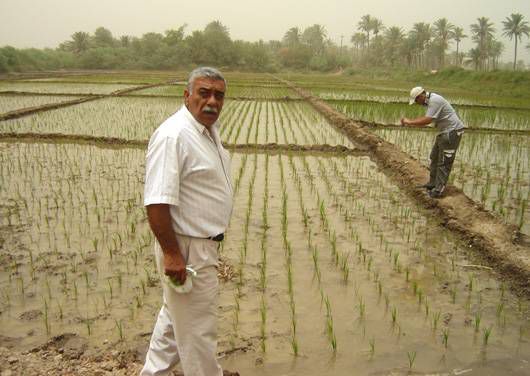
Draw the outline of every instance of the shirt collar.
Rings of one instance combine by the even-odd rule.
[[[181,110],[185,116],[199,133],[211,137],[213,134],[213,138],[217,145],[220,141],[218,134],[219,123],[217,120],[212,126],[212,135],[209,131],[204,125],[197,121],[194,117],[189,111],[185,105],[182,105]]]

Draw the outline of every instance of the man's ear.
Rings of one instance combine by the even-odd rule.
[[[186,106],[188,103],[188,99],[190,94],[188,90],[186,88],[184,91],[184,102]]]

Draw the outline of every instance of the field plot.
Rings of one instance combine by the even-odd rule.
[[[355,90],[344,88],[332,88],[328,87],[326,88],[309,88],[312,94],[326,100],[354,100],[375,101],[384,103],[387,102],[400,102],[405,103],[408,99],[405,92],[397,90],[392,91],[388,90],[360,89]]]
[[[395,101],[408,103],[408,94],[412,87],[420,85],[431,91],[441,94],[452,103],[458,105],[474,105],[523,109],[530,109],[528,98],[523,95],[514,96],[498,91],[493,82],[481,91],[473,90],[467,90],[447,84],[429,84],[429,78],[397,81],[376,76],[372,77],[368,76],[364,77],[358,76],[351,77],[342,75],[331,76],[327,75],[313,75],[281,74],[277,76],[294,83],[299,87],[323,99],[362,100],[372,100],[384,102]]]
[[[132,84],[119,84],[85,83],[71,83],[25,82],[14,81],[8,82],[4,81],[0,81],[0,91],[14,91],[38,93],[50,93],[52,94],[57,93],[80,94],[109,94],[115,91],[133,87],[136,85]]]
[[[399,125],[401,117],[416,118],[425,114],[425,108],[418,106],[409,106],[408,104],[365,102],[329,101],[328,103],[344,114],[353,119],[360,120],[382,124],[390,124]],[[509,130],[522,130],[526,131],[530,130],[530,109],[504,109],[500,108],[466,107],[460,107],[456,104],[454,107],[466,127],[479,129],[481,128]]]
[[[477,132],[469,132],[464,134],[455,162],[450,180],[454,185],[460,188],[470,197],[477,202],[481,202],[489,210],[496,212],[508,222],[514,224],[526,234],[530,234],[530,137],[526,136],[492,134]],[[387,129],[373,131],[377,134],[388,141],[397,145],[403,150],[428,165],[430,150],[434,142],[435,132],[416,130]]]
[[[351,157],[285,156],[249,155],[241,162],[246,166],[235,175],[236,181],[242,181],[237,192],[235,213],[222,253],[236,261],[237,280],[233,297],[222,294],[222,301],[234,307],[231,321],[222,320],[222,328],[236,346],[250,336],[263,353],[263,369],[282,374],[290,370],[295,374],[328,374],[347,375],[353,373],[388,372],[413,368],[426,373],[459,368],[481,368],[480,364],[506,371],[518,369],[527,346],[521,338],[528,329],[523,306],[529,302],[506,296],[505,287],[488,271],[471,267],[478,262],[470,258],[465,248],[448,233],[441,230],[375,168],[367,158]],[[512,333],[504,324],[503,313],[517,321]],[[248,355],[248,372],[254,374],[254,358]],[[229,363],[241,368],[240,360],[235,356]]]
[[[222,115],[221,139],[225,142],[233,144],[249,143],[262,144],[270,143],[283,144],[313,145],[322,144],[351,146],[351,142],[344,136],[335,132],[325,118],[304,102],[293,102],[287,101],[283,102],[251,101],[232,101]]]
[[[41,106],[41,105],[66,101],[77,99],[79,97],[71,96],[47,96],[32,95],[16,96],[0,95],[0,114],[29,107]]]
[[[245,98],[268,99],[295,98],[300,98],[293,90],[281,85],[254,86],[246,85],[235,85],[229,84],[227,92],[227,99],[234,98]],[[180,84],[164,86],[135,91],[133,95],[150,95],[173,96],[183,96],[183,92],[185,88],[185,82],[181,82]]]
[[[62,109],[50,111],[0,123],[0,132],[11,132],[22,133],[26,132],[75,134],[101,137],[115,137],[130,140],[148,140],[151,134],[161,122],[177,110],[183,100],[176,98],[129,98],[109,98],[93,101]]]
[[[108,98],[26,117],[5,121],[0,124],[0,132],[27,133],[25,132],[76,134],[100,137],[115,137],[130,140],[148,140],[155,128],[181,106],[183,100],[179,98]],[[334,131],[325,118],[304,102],[243,101],[227,101],[221,116],[221,137],[224,142],[235,144],[266,143],[310,145],[314,144],[322,144],[351,146],[351,144],[344,136]]]
[[[3,245],[2,262],[1,284],[2,298],[2,334],[16,339],[22,347],[38,342],[50,335],[73,331],[91,337],[99,343],[111,333],[116,338],[123,336],[122,326],[141,328],[141,323],[136,318],[137,310],[150,299],[158,304],[156,290],[150,291],[157,278],[151,258],[151,238],[141,203],[141,183],[145,154],[143,149],[103,149],[92,146],[62,144],[16,143],[0,143],[2,182],[0,197]],[[27,335],[32,330],[35,335]]]
[[[528,301],[515,298],[491,271],[473,267],[481,261],[473,259],[451,234],[442,230],[393,185],[367,158],[308,155],[232,154],[232,172],[236,195],[234,214],[221,253],[235,269],[234,281],[221,284],[220,351],[245,347],[247,354],[238,353],[223,360],[228,368],[236,368],[247,374],[295,371],[315,376],[333,368],[333,374],[344,375],[357,371],[419,370],[429,372],[482,366],[503,371],[518,370],[529,351]],[[162,298],[152,256],[152,240],[141,204],[144,157],[144,149],[108,149],[85,145],[33,143],[0,143],[2,181],[1,199],[3,247],[12,251],[2,255],[0,333],[24,349],[41,342],[50,336],[66,332],[79,333],[96,346],[105,340],[134,342],[150,329]],[[256,356],[264,360],[262,366],[255,368]]]
[[[228,96],[221,117],[221,139],[230,146],[247,147],[241,152],[231,148],[231,165],[235,199],[232,219],[220,252],[219,350],[223,366],[246,375],[353,375],[457,374],[471,370],[476,374],[521,375],[527,373],[530,350],[530,299],[513,294],[503,278],[453,233],[441,226],[434,212],[420,207],[343,134],[337,132],[325,117],[270,75],[228,72]],[[0,336],[4,346],[25,352],[62,333],[75,333],[88,341],[90,348],[146,345],[161,303],[162,293],[152,251],[153,243],[142,202],[146,147],[106,145],[97,141],[75,142],[75,135],[147,141],[156,127],[182,105],[182,83],[143,90],[127,96],[107,98],[0,122],[0,133],[60,133],[74,136],[68,141],[0,138]],[[451,179],[467,195],[529,234],[530,138],[470,130],[464,135]],[[34,82],[0,82],[0,92],[8,85],[27,85],[27,92],[51,87],[58,93],[71,93],[72,88],[106,88],[185,80],[185,74],[127,72],[115,76],[103,73],[47,78]],[[351,91],[372,93],[371,99],[391,101],[400,97],[401,83],[348,79],[343,76],[285,75],[305,88],[341,95],[340,85]],[[375,129],[375,133],[427,164],[435,132],[404,129]],[[352,117],[389,124],[404,115],[413,116],[418,109],[399,104],[340,104],[337,108]],[[529,126],[525,111],[502,109],[470,110],[467,121],[480,127],[486,123],[498,128],[523,130]],[[286,151],[288,145],[313,146],[311,150]]]
[[[47,77],[28,79],[22,81],[27,82],[82,83],[128,84],[135,85],[160,83],[175,80],[184,80],[187,78],[188,72],[159,72],[155,71],[151,72],[142,71],[138,72],[118,72],[114,71],[105,73],[105,72],[96,73],[90,72],[78,72],[62,74],[52,77]]]

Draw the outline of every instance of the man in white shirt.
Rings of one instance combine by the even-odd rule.
[[[160,125],[151,137],[147,151],[144,201],[150,226],[155,236],[155,258],[162,282],[163,302],[152,336],[145,363],[140,376],[168,375],[175,364],[180,361],[185,376],[222,376],[223,372],[216,358],[217,348],[217,314],[218,284],[216,267],[218,246],[227,228],[232,210],[233,194],[230,176],[230,161],[228,153],[220,143],[218,118],[223,106],[226,87],[226,81],[217,69],[202,67],[191,72],[184,94],[184,106]],[[189,292],[179,292],[175,285],[188,286],[191,278],[192,286]],[[187,265],[197,272],[194,277],[187,273]],[[225,375],[238,375],[225,371]]]
[[[430,155],[431,162],[430,167],[430,178],[429,182],[420,186],[427,189],[430,197],[435,198],[441,197],[447,183],[461,138],[464,131],[464,125],[449,102],[439,95],[434,93],[427,92],[421,87],[416,87],[411,90],[410,95],[409,106],[415,103],[427,107],[426,115],[415,119],[401,118],[401,124],[405,126],[422,127],[426,126],[434,122],[439,133],[436,137],[435,142]]]

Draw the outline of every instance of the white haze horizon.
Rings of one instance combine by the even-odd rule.
[[[218,20],[227,27],[233,40],[258,41],[280,40],[288,29],[296,26],[302,29],[317,23],[324,26],[330,39],[340,46],[342,36],[343,45],[351,46],[350,37],[357,31],[357,23],[363,15],[369,14],[382,20],[385,26],[399,26],[408,32],[416,22],[432,23],[440,18],[446,18],[453,24],[464,28],[466,34],[471,35],[470,26],[479,17],[487,17],[495,24],[495,36],[504,43],[504,51],[501,58],[505,62],[513,61],[514,41],[502,35],[502,21],[513,13],[521,13],[530,24],[530,0],[509,0],[502,2],[491,0],[447,0],[435,3],[419,0],[328,0],[301,1],[295,0],[244,1],[240,0],[191,2],[172,0],[94,0],[90,1],[68,0],[0,0],[0,47],[8,45],[18,48],[56,48],[76,31],[94,32],[96,28],[102,26],[110,30],[115,37],[126,35],[137,37],[149,32],[162,33],[166,30],[186,25],[186,36],[195,30],[201,30],[211,21]],[[530,50],[524,47],[530,43],[530,38],[524,37],[518,48],[518,58],[530,65]],[[474,46],[470,37],[462,41],[460,49],[465,52]],[[457,44],[451,43],[449,51],[454,51]]]

